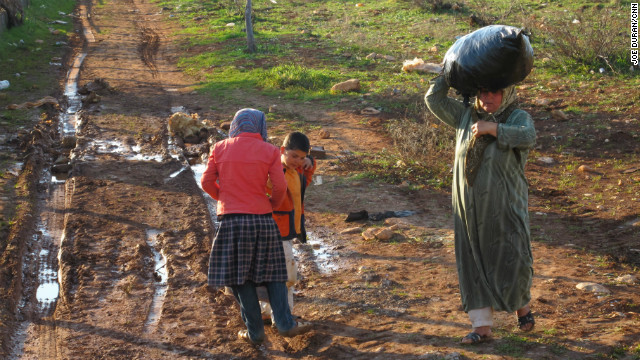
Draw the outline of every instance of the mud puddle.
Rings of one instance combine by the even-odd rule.
[[[212,223],[216,227],[218,226],[219,222],[218,222],[216,213],[217,209],[217,201],[210,196],[210,195],[203,191],[203,195],[205,199],[210,216]],[[190,167],[193,172],[194,177],[201,190],[202,188],[201,179],[204,172],[206,168],[206,163],[198,163],[200,164],[191,165]]]
[[[79,116],[79,112],[82,106],[81,97],[78,93],[78,82],[77,84],[80,68],[86,56],[86,52],[82,52],[76,57],[67,77],[64,94],[67,98],[68,107],[61,115],[60,119],[61,133],[63,136],[74,135],[77,131],[80,125]]]
[[[23,262],[23,293],[19,308],[19,317],[21,321],[14,335],[14,344],[9,359],[22,359],[25,344],[34,341],[41,337],[40,331],[54,331],[50,328],[46,330],[42,330],[36,325],[40,320],[51,316],[54,312],[59,296],[60,285],[59,266],[59,250],[64,237],[65,187],[65,182],[57,179],[47,172],[45,178],[41,182],[48,190],[41,196],[39,208],[41,209],[37,219],[37,230],[28,243],[29,252]],[[42,342],[43,347],[49,346],[46,342]]]
[[[154,285],[154,294],[152,300],[151,308],[144,326],[144,333],[152,333],[155,329],[159,320],[167,291],[167,282],[168,278],[167,267],[167,260],[166,255],[162,249],[158,250],[159,246],[158,241],[158,235],[163,231],[155,229],[150,229],[146,231],[147,243],[151,249],[153,256],[155,270],[153,276],[154,280],[156,281]]]
[[[322,274],[329,274],[340,269],[341,264],[339,255],[329,239],[320,234],[320,232],[308,231],[307,234],[307,243],[294,244],[294,256],[302,268],[307,268],[311,267],[313,271],[316,271]]]
[[[25,163],[16,161],[17,162],[13,162],[9,163],[5,171],[13,176],[14,176],[18,177]]]
[[[102,156],[106,155],[111,156],[117,156],[122,158],[127,161],[148,161],[163,162],[165,157],[161,154],[144,154],[140,145],[132,145],[116,140],[109,140],[95,139],[86,145],[81,159],[87,161],[93,161],[97,160],[98,156]],[[178,158],[176,155],[174,158]]]

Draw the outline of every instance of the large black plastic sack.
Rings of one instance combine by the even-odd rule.
[[[480,88],[492,91],[496,91],[523,80],[530,72],[533,66],[533,51],[528,38],[521,29],[515,27],[503,25],[490,25],[477,30],[457,40],[450,48],[445,55],[444,62],[444,75],[449,85],[457,90],[464,96],[474,96]]]

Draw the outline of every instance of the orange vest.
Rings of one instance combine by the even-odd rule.
[[[304,213],[304,196],[306,188],[311,181],[312,176],[316,168],[316,161],[312,158],[313,165],[312,169],[306,170],[299,168],[297,171],[300,181],[299,182],[300,189],[289,189],[293,184],[287,183],[287,194],[284,201],[273,211],[273,216],[278,226],[283,240],[290,240],[297,237],[302,243],[306,243],[306,235]],[[296,216],[294,204],[294,200],[291,193],[300,193],[300,222],[296,227]],[[296,231],[297,226],[301,231]]]

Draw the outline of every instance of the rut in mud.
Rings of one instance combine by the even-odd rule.
[[[24,344],[29,339],[37,339],[38,346],[36,354],[40,359],[55,353],[55,329],[48,326],[40,326],[40,321],[51,317],[55,311],[60,287],[58,269],[58,258],[64,223],[65,195],[64,182],[58,182],[54,179],[44,179],[43,185],[48,189],[39,201],[41,211],[37,223],[37,231],[27,244],[29,253],[23,261],[23,296],[19,306],[20,317],[21,323],[16,332],[16,339],[10,359],[18,358]]]
[[[140,30],[142,39],[138,48],[140,55],[141,59],[146,66],[150,69],[154,77],[157,75],[157,68],[155,64],[155,57],[158,51],[159,43],[159,36],[153,30],[149,28],[144,27]]]
[[[68,107],[61,117],[59,137],[75,139],[75,146],[67,155],[71,168],[68,178],[43,179],[50,192],[41,205],[42,229],[29,246],[32,255],[25,263],[25,287],[20,330],[16,332],[10,358],[18,359],[94,358],[95,354],[109,358],[171,358],[190,357],[209,358],[236,353],[237,344],[226,340],[232,333],[219,336],[236,315],[231,298],[206,288],[206,262],[214,227],[211,217],[211,199],[205,198],[188,163],[167,132],[166,121],[172,109],[187,104],[188,84],[176,77],[166,78],[168,65],[157,61],[160,40],[156,33],[143,25],[146,16],[155,16],[155,12],[133,3],[118,16],[119,21],[106,38],[86,27],[90,23],[83,17],[84,33],[88,39],[75,59],[68,75],[67,91]],[[109,69],[92,64],[105,57],[115,60]],[[137,45],[124,40],[139,32],[142,37]],[[94,28],[105,28],[97,16],[92,18]],[[50,289],[42,303],[37,295],[45,289]],[[136,59],[129,54],[140,54]],[[130,44],[127,50],[121,44]]]
[[[169,177],[182,163],[170,156],[163,115],[157,117],[156,132],[159,139],[154,146],[146,146],[144,151],[131,136],[115,133],[107,129],[105,136],[100,136],[100,115],[96,117],[86,113],[79,116],[80,98],[76,92],[76,81],[81,80],[80,68],[87,53],[79,53],[69,73],[67,91],[69,106],[61,121],[61,136],[75,137],[78,143],[69,156],[73,169],[66,185],[55,180],[46,183],[52,190],[50,198],[42,202],[43,227],[30,248],[37,256],[25,263],[25,274],[41,273],[40,279],[31,279],[37,290],[25,287],[24,305],[20,308],[25,318],[11,357],[18,358],[56,358],[85,356],[92,352],[80,343],[61,346],[66,340],[88,332],[112,338],[116,341],[127,341],[154,346],[153,340],[127,338],[127,327],[141,328],[145,334],[155,333],[158,326],[158,319],[166,295],[158,295],[157,263],[153,261],[153,254],[161,253],[167,258],[186,255],[167,249],[176,239],[176,229],[170,219],[161,221],[163,209],[177,209],[178,213],[169,211],[169,218],[180,219],[190,212],[190,207],[203,208],[191,198],[199,192],[192,177],[185,176]],[[139,47],[143,65],[151,70],[150,78],[156,77],[154,58],[158,45],[158,36],[147,30]],[[170,201],[162,189],[149,207],[150,215],[142,214],[143,219],[125,218],[131,211],[135,213],[146,210],[138,200],[147,199],[148,187],[168,187],[169,197],[178,197]],[[194,221],[200,216],[201,225],[191,227],[200,232],[195,250],[206,250],[210,226],[208,214],[195,211]],[[83,327],[84,321],[74,322],[75,317],[86,320],[80,309],[87,311],[93,307],[103,308],[102,318],[88,327]],[[122,331],[101,330],[105,319],[125,322]],[[51,288],[44,303],[36,296],[38,306],[33,309],[31,293],[40,294],[47,286]],[[93,99],[110,95],[110,89],[94,89]],[[181,263],[174,261],[164,265],[170,271]],[[108,193],[101,197],[92,188],[104,188]],[[173,356],[172,346],[156,345]],[[83,48],[91,55],[93,42],[87,42]],[[203,271],[196,263],[182,268]],[[84,111],[89,111],[94,101],[85,101]],[[93,34],[86,26],[88,21],[83,21],[85,34]],[[115,353],[123,351],[122,346],[113,346]],[[105,344],[103,340],[95,340],[102,349]],[[144,80],[138,72],[135,76],[138,82]],[[185,348],[176,352],[194,352]],[[152,232],[152,241],[146,241]],[[201,255],[196,262],[203,263]],[[103,305],[114,302],[113,307]],[[158,104],[148,104],[154,109]],[[153,208],[164,201],[160,208]],[[30,267],[41,269],[34,272]],[[117,204],[109,203],[115,199]]]
[[[41,186],[46,189],[38,200],[37,231],[27,243],[28,253],[23,260],[22,282],[23,286],[22,297],[18,309],[21,321],[16,331],[14,342],[9,357],[13,359],[20,358],[25,343],[30,342],[38,343],[33,352],[36,358],[44,358],[57,355],[55,326],[42,326],[42,320],[51,318],[56,308],[61,287],[61,268],[59,263],[61,254],[61,244],[64,238],[66,186],[64,169],[70,167],[68,161],[56,164],[57,168],[64,167],[62,171],[53,174],[46,170],[39,181]],[[78,90],[77,82],[81,65],[87,53],[80,51],[73,60],[65,82],[66,107],[59,117],[58,136],[73,138],[79,124],[78,113],[82,105]],[[88,26],[88,15],[85,5],[78,8],[80,15],[85,42],[94,42],[92,31]]]

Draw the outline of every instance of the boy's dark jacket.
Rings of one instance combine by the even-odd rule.
[[[290,240],[297,237],[302,243],[306,243],[307,237],[305,228],[304,209],[304,196],[306,188],[312,180],[312,176],[316,169],[316,160],[310,157],[313,164],[312,168],[308,170],[304,170],[301,168],[296,169],[300,178],[301,209],[302,213],[301,216],[300,233],[296,234],[295,226],[294,205],[291,192],[289,189],[290,184],[287,184],[287,194],[284,201],[273,211],[273,216],[278,226],[283,240]]]

